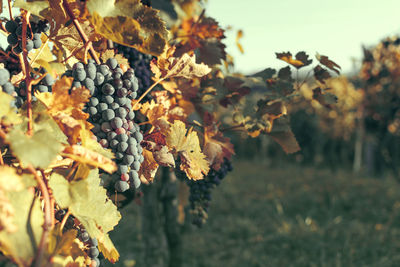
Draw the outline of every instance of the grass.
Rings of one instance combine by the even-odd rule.
[[[184,266],[202,267],[237,266],[378,266],[400,266],[400,185],[390,179],[380,179],[357,177],[347,172],[338,172],[333,175],[330,171],[296,167],[272,168],[260,163],[236,161],[234,165],[235,169],[212,194],[214,198],[211,205],[208,222],[201,229],[191,228],[184,235]],[[111,236],[122,256],[117,266],[128,266],[123,260],[137,260],[136,266],[145,266],[139,261],[143,249],[141,245],[139,207],[132,205],[122,211],[123,219]]]

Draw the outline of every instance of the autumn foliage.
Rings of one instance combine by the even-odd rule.
[[[92,132],[93,125],[88,122],[89,115],[82,110],[91,97],[89,89],[72,87],[73,79],[64,74],[77,62],[92,59],[98,64],[114,57],[123,71],[129,68],[129,62],[113,48],[112,42],[135,48],[140,51],[154,56],[151,66],[153,83],[143,95],[132,101],[132,108],[140,115],[138,121],[143,127],[144,139],[141,143],[144,159],[139,172],[141,183],[153,183],[160,165],[183,172],[188,180],[201,180],[212,170],[218,170],[223,162],[235,154],[233,145],[225,133],[231,130],[240,131],[253,137],[266,133],[288,153],[294,153],[300,148],[290,127],[288,108],[294,99],[299,97],[300,82],[293,78],[295,72],[312,64],[312,60],[304,51],[292,56],[291,52],[277,53],[277,58],[288,63],[287,67],[277,70],[269,68],[249,76],[227,72],[224,68],[232,63],[226,53],[224,43],[225,31],[214,18],[208,17],[198,0],[177,1],[176,7],[179,16],[167,24],[159,15],[167,12],[143,5],[139,0],[110,1],[106,0],[74,1],[70,0],[34,1],[15,0],[13,6],[19,8],[26,28],[30,18],[43,18],[50,22],[50,30],[41,35],[43,46],[28,53],[25,46],[20,58],[21,70],[10,78],[15,87],[24,81],[28,98],[21,108],[12,107],[13,96],[0,91],[0,164],[0,251],[20,266],[85,266],[91,264],[87,244],[78,238],[78,231],[86,231],[98,241],[98,248],[108,261],[115,263],[120,257],[108,234],[118,223],[121,218],[114,199],[110,199],[110,193],[100,185],[99,173],[114,173],[117,168],[112,151],[102,147]],[[318,64],[310,70],[319,83],[317,88],[313,88],[313,98],[328,109],[336,102],[335,95],[326,91],[328,79],[332,72],[339,73],[340,67],[326,56],[316,55]],[[36,79],[30,73],[38,74],[44,69],[57,80],[49,93],[36,91],[31,98],[32,85],[39,83],[43,75]],[[55,220],[54,210],[66,210],[76,226],[75,230],[65,228],[66,220]],[[9,60],[11,52],[2,51],[2,60]],[[144,95],[151,95],[151,100],[144,102]],[[2,19],[2,24],[14,18]],[[253,94],[262,95],[255,100]]]

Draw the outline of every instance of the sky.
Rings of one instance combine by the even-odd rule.
[[[208,0],[206,7],[206,14],[217,19],[222,27],[232,26],[233,30],[226,34],[227,52],[235,58],[235,71],[249,74],[270,67],[276,68],[286,66],[284,62],[276,59],[275,52],[285,52],[290,51],[293,55],[300,51],[306,51],[313,59],[317,52],[322,55],[326,55],[341,66],[343,73],[352,72],[356,66],[352,58],[357,59],[359,63],[362,58],[362,45],[369,46],[375,45],[382,39],[386,37],[400,34],[400,0],[264,0],[240,1],[236,0]],[[240,41],[246,53],[241,54],[235,43],[237,30],[244,30],[244,36]]]

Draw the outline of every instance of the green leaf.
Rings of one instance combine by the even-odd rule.
[[[56,157],[60,153],[62,149],[62,145],[52,134],[45,130],[40,130],[35,132],[32,137],[26,135],[21,131],[17,129],[11,131],[8,137],[7,141],[9,142],[12,152],[20,161],[24,166],[31,164],[33,167],[45,169]]]
[[[118,43],[136,48],[142,52],[158,56],[163,52],[168,38],[168,33],[165,24],[158,15],[158,11],[149,7],[145,6],[138,0],[92,0],[87,3],[87,7],[91,15],[90,20],[95,28],[96,32],[113,41]]]
[[[34,132],[32,136],[28,136],[24,134],[27,130],[28,127],[27,118],[24,118],[24,123],[18,125],[9,133],[7,141],[10,145],[12,152],[21,162],[24,165],[32,164],[34,167],[45,168],[51,163],[62,150],[62,143],[67,144],[67,138],[57,124],[47,112],[46,108],[42,103],[36,102],[33,106],[33,126]]]
[[[40,201],[34,197],[34,191],[30,190],[24,190],[17,192],[7,192],[7,196],[13,207],[15,212],[14,217],[14,221],[18,229],[16,232],[11,233],[4,231],[0,231],[0,250],[6,255],[16,262],[20,266],[30,266],[35,255],[37,246],[40,241],[41,235],[43,230],[42,226],[44,221],[44,216],[40,206]]]
[[[105,256],[109,255],[108,259],[113,262],[117,261],[119,256],[117,251],[109,238],[107,233],[112,230],[118,223],[121,217],[115,205],[107,198],[106,191],[100,184],[98,169],[93,169],[89,174],[88,179],[78,180],[68,182],[64,177],[57,173],[53,173],[50,179],[49,184],[53,191],[54,196],[58,205],[62,208],[68,208],[71,212],[83,225],[88,232],[90,236],[98,238],[99,243],[99,247]]]

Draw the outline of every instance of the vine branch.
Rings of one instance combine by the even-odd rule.
[[[32,86],[30,74],[30,66],[28,60],[28,52],[26,48],[27,40],[27,23],[29,19],[30,13],[31,12],[27,12],[23,14],[22,35],[22,40],[23,56],[22,54],[24,64],[25,74],[26,75],[25,80],[26,89],[27,101],[27,108],[28,126],[28,130],[27,134],[31,136],[33,133],[33,123],[32,102]]]
[[[61,220],[60,230],[60,234],[61,234],[63,229],[65,225],[67,220],[71,213],[72,212],[68,209],[67,213],[65,214],[62,221]]]
[[[42,177],[40,177],[35,169],[30,165],[27,169],[33,174],[39,186],[39,188],[43,196],[44,204],[44,219],[43,230],[40,242],[37,250],[36,255],[35,261],[33,267],[39,267],[44,265],[42,263],[44,254],[46,250],[46,246],[52,226],[51,209],[52,209],[51,204],[49,192],[45,182],[45,177],[42,172]]]
[[[134,109],[139,102],[150,92],[153,88],[167,78],[162,78],[158,80],[154,83],[141,95],[137,101],[133,104],[132,109]]]
[[[85,45],[89,42],[89,39],[83,30],[79,22],[76,18],[69,6],[68,2],[65,0],[63,2],[63,6],[68,15],[73,21],[73,23],[79,34]],[[100,61],[98,57],[91,44],[88,44],[89,48],[89,52],[91,56],[95,61],[98,64],[100,64]]]
[[[10,20],[13,20],[12,8],[11,4],[11,0],[8,0],[8,6],[9,12]]]

